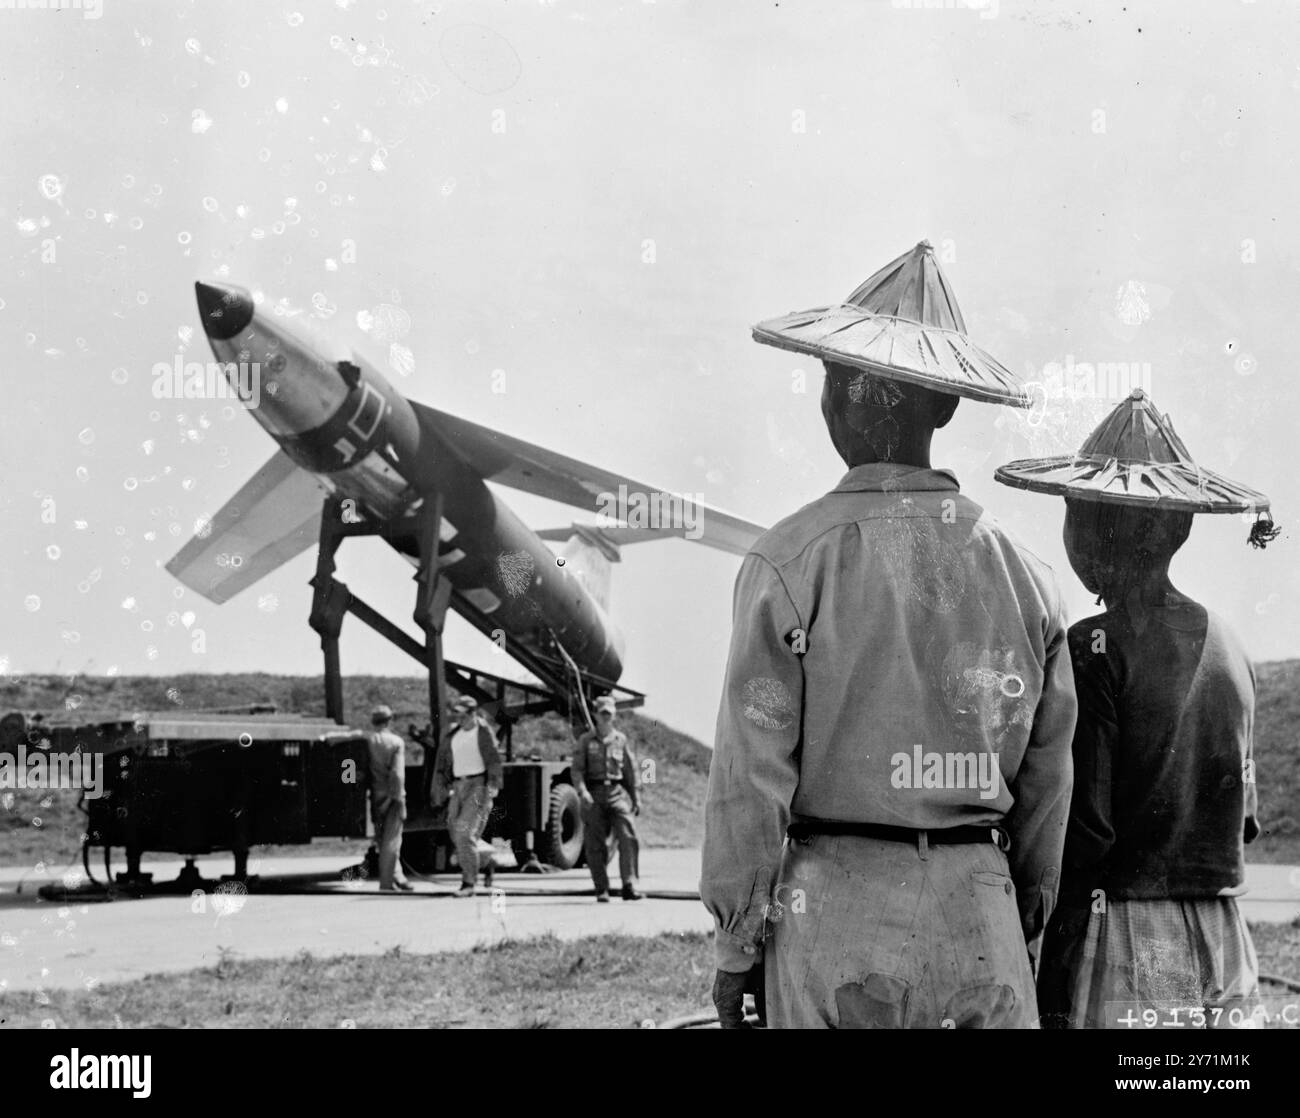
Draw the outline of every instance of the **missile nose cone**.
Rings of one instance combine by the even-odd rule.
[[[250,293],[243,288],[204,283],[200,281],[195,284],[197,300],[204,329],[209,338],[220,340],[230,339],[242,331],[251,322],[254,312],[254,307]]]

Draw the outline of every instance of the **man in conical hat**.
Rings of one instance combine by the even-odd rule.
[[[1189,1027],[1247,1021],[1258,987],[1256,953],[1234,897],[1244,891],[1243,844],[1258,835],[1252,738],[1255,680],[1252,664],[1225,622],[1173,587],[1168,568],[1196,513],[1257,513],[1249,542],[1261,548],[1279,532],[1267,516],[1268,497],[1197,466],[1166,418],[1138,388],[1099,425],[1076,456],[1011,462],[994,475],[1005,484],[1066,497],[1064,540],[1072,568],[1106,610],[1071,626],[1069,640],[1080,707],[1073,749],[1076,776],[1066,841],[1061,901],[1049,927],[1038,989],[1044,1024],[1058,1027],[1125,1028],[1154,1009],[1161,1023]]]
[[[930,465],[931,436],[953,416],[959,397],[1024,406],[1028,397],[1011,373],[968,339],[956,300],[927,242],[878,271],[843,304],[765,322],[753,329],[756,340],[821,357],[827,372],[821,403],[829,437],[849,470],[835,489],[775,526],[747,554],[736,582],[733,629],[707,798],[701,895],[717,922],[715,1000],[723,1026],[741,1025],[744,991],[753,991],[772,1025],[790,1027],[1030,1027],[1037,1021],[1032,956],[1054,902],[1068,803],[1075,704],[1060,593],[1048,566],[1014,541],[959,489],[955,475]]]

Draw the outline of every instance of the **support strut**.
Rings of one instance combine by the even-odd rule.
[[[579,670],[556,640],[557,658],[515,642],[510,648],[510,656],[539,680],[539,685],[517,682],[444,660],[443,641],[448,610],[451,606],[474,628],[492,640],[497,624],[454,587],[438,563],[443,504],[441,496],[431,493],[414,513],[390,520],[363,519],[350,512],[350,502],[333,497],[326,499],[322,511],[310,623],[320,636],[325,672],[326,715],[342,725],[345,715],[339,648],[343,620],[349,612],[418,662],[427,671],[431,729],[423,785],[424,803],[431,786],[433,754],[441,741],[446,721],[448,684],[486,704],[495,703],[509,760],[512,756],[511,725],[518,717],[555,710],[567,713],[584,700],[584,684],[616,696],[620,708],[642,706],[644,695]],[[425,637],[421,644],[335,579],[337,549],[345,538],[374,535],[416,543],[417,558],[415,620]]]
[[[441,494],[436,493],[426,498],[418,513],[418,541],[419,563],[415,579],[417,586],[416,605],[412,616],[425,635],[425,661],[428,673],[431,730],[430,735],[431,749],[427,750],[422,792],[425,804],[430,800],[435,754],[442,741],[447,702],[445,671],[442,643],[447,611],[451,596],[451,583],[441,574],[438,563],[438,547],[443,505]]]
[[[322,513],[315,575],[310,582],[314,591],[309,624],[319,634],[324,658],[326,716],[343,725],[345,718],[339,650],[339,641],[343,620],[348,610],[351,596],[345,584],[334,580],[336,552],[345,535],[342,529],[342,501],[331,497],[325,501]]]

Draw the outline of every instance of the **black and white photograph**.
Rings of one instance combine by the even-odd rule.
[[[175,1030],[223,1030],[231,1060],[251,1030],[350,1031],[360,1055],[378,1030],[1022,1030],[1076,1035],[1021,1043],[1086,1060],[1097,1096],[1249,1093],[1278,1032],[1300,1029],[1300,576],[1295,553],[1300,278],[1300,2],[1280,0],[0,0],[0,319],[6,404],[0,411],[0,1029],[41,1040],[33,1085],[159,1098],[149,1077],[185,1073]]]

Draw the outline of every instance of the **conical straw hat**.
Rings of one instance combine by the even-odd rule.
[[[995,479],[1009,486],[1085,500],[1204,513],[1266,512],[1270,503],[1266,495],[1197,466],[1166,416],[1161,415],[1140,387],[1121,403],[1099,424],[1076,455],[1014,461],[996,469]]]
[[[759,323],[751,329],[754,341],[863,369],[879,375],[978,400],[1029,407],[1029,395],[1016,376],[967,338],[965,324],[953,293],[928,241],[923,241],[873,275],[840,305],[793,313]]]

